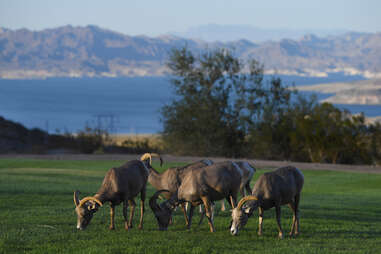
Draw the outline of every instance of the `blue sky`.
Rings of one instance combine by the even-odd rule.
[[[151,36],[155,36],[169,32],[182,32],[191,27],[208,24],[235,25],[249,25],[262,28],[315,29],[342,29],[369,32],[381,32],[381,1],[377,0],[277,0],[270,1],[244,0],[194,0],[190,1],[172,0],[77,0],[0,0],[0,26],[13,29],[26,28],[37,30],[52,28],[69,24],[76,26],[96,25],[131,35],[138,35],[143,34]]]

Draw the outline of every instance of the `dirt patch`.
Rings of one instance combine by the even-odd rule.
[[[328,170],[339,171],[356,172],[377,174],[381,174],[381,166],[357,165],[330,164],[316,163],[306,163],[287,161],[276,161],[245,159],[240,159],[253,163],[254,166],[258,168],[276,168],[288,165],[292,165],[301,169],[316,170]],[[0,158],[10,158],[31,159],[54,160],[124,160],[126,161],[134,159],[139,159],[141,155],[131,154],[109,154],[97,155],[75,154],[38,155],[12,154],[6,154],[4,155],[0,155]],[[206,158],[204,157],[176,156],[172,155],[162,155],[164,162],[193,162]],[[227,160],[235,160],[237,159],[232,159],[217,157],[207,157],[215,162]]]

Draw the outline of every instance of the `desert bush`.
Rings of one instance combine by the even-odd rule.
[[[138,154],[148,152],[153,152],[162,153],[164,150],[163,142],[161,136],[157,135],[130,135],[128,136],[124,136],[122,139],[120,146],[124,149],[129,153],[133,153]]]
[[[92,128],[88,126],[86,126],[83,130],[79,131],[76,135],[75,138],[77,145],[77,147],[81,153],[93,153],[98,150],[101,150],[109,136],[107,132],[101,129],[97,128]]]

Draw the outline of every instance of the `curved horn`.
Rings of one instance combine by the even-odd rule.
[[[158,205],[156,201],[159,195],[163,192],[167,192],[171,193],[167,190],[160,190],[156,192],[155,191],[154,195],[150,198],[149,203],[150,206],[153,211],[159,210],[160,208],[160,206]]]
[[[154,157],[158,157],[160,160],[160,167],[161,167],[163,163],[162,156],[161,158],[160,154],[155,153],[151,153],[151,156]]]
[[[161,158],[160,154],[154,153],[146,153],[142,155],[140,159],[142,161],[149,159],[149,164],[151,167],[152,163],[152,157],[158,157],[160,160],[160,167],[161,167],[163,163],[162,156]]]
[[[239,202],[237,206],[238,209],[240,210],[245,202],[252,200],[257,200],[259,199],[255,196],[250,195],[250,196],[243,197]]]
[[[91,200],[92,201],[96,202],[97,203],[101,206],[103,206],[102,202],[97,199],[93,197],[86,197],[84,198],[80,201],[79,206],[83,206],[86,202]]]
[[[140,159],[141,161],[145,161],[145,160],[149,159],[149,164],[151,167],[152,161],[152,155],[150,153],[146,153],[142,155]]]
[[[74,200],[74,204],[77,206],[78,206],[80,202],[79,197],[79,193],[80,193],[77,189],[74,193],[73,200]]]

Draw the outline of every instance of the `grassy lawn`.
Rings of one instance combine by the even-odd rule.
[[[228,228],[230,220],[230,212],[219,212],[215,217],[216,233],[210,233],[206,219],[201,226],[196,226],[200,215],[196,213],[191,231],[185,230],[185,222],[180,210],[175,212],[174,223],[167,232],[158,232],[155,219],[148,205],[148,200],[155,190],[148,184],[144,230],[137,230],[139,213],[134,214],[134,228],[127,232],[124,228],[121,205],[116,210],[116,231],[109,231],[109,208],[107,204],[97,212],[88,228],[84,231],[76,231],[76,216],[74,212],[73,191],[77,189],[81,191],[81,197],[94,194],[98,189],[105,173],[110,167],[122,165],[123,161],[71,161],[0,159],[0,253],[177,253],[362,253],[381,253],[381,175],[324,171],[314,171],[302,170],[305,175],[305,184],[301,201],[301,235],[296,238],[277,239],[275,216],[273,209],[265,212],[264,233],[261,237],[257,236],[257,213],[249,221],[245,229],[236,237],[231,236]],[[288,233],[291,223],[291,213],[286,205],[282,210],[282,223],[284,230]],[[254,182],[265,170],[260,168],[255,176]],[[176,164],[165,164],[166,168]],[[157,163],[154,168],[160,169]]]

